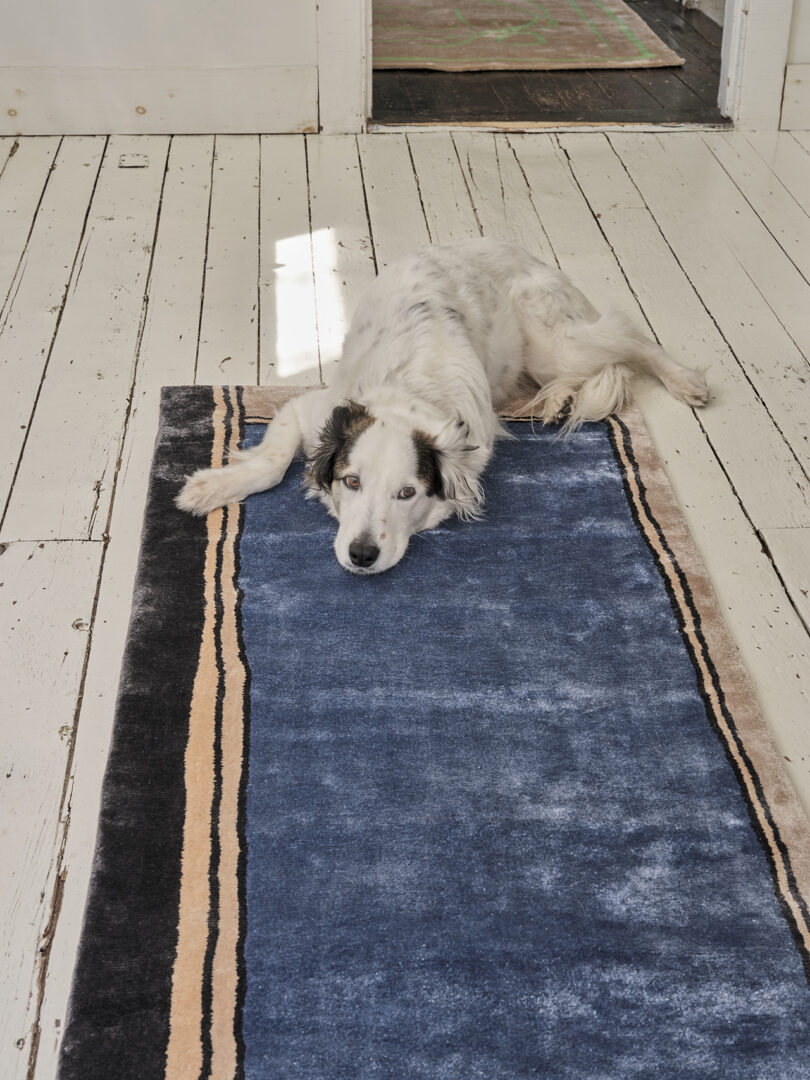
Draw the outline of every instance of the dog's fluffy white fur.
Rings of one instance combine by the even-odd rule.
[[[180,508],[199,515],[278,484],[301,449],[308,460],[310,489],[340,521],[334,549],[341,565],[355,573],[378,573],[400,561],[412,535],[454,514],[469,519],[479,516],[484,496],[480,478],[501,428],[497,416],[500,407],[527,389],[532,399],[524,412],[536,414],[546,423],[561,422],[569,430],[587,421],[599,421],[623,405],[634,370],[656,375],[674,396],[692,406],[706,404],[705,376],[676,362],[618,311],[601,315],[565,275],[511,244],[490,240],[474,240],[427,250],[387,269],[369,289],[354,315],[332,385],[292,399],[273,419],[260,446],[239,455],[226,468],[200,471],[189,479],[176,500]]]

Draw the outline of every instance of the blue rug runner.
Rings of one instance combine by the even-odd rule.
[[[272,393],[183,387],[166,393],[136,599],[146,594],[174,527],[194,531],[186,564],[160,579],[167,598],[193,607],[183,690],[144,686],[154,614],[135,606],[95,867],[60,1076],[277,1080],[522,1080],[526,1078],[804,1078],[810,1075],[810,998],[807,943],[808,827],[783,775],[659,464],[634,413],[584,428],[563,442],[550,430],[516,421],[486,475],[487,517],[474,525],[454,521],[413,540],[404,561],[385,575],[358,579],[339,568],[331,548],[335,525],[319,504],[303,499],[295,466],[280,487],[198,522],[171,517],[159,499],[188,468],[174,462],[184,423],[198,433],[208,422],[207,453],[218,463],[241,436],[247,446],[260,440]],[[150,695],[178,697],[161,719],[174,763],[167,765],[155,729],[142,753],[162,762],[162,780],[186,792],[160,819],[149,820],[149,791],[123,759],[122,724],[149,726]],[[111,985],[126,964],[128,988]]]

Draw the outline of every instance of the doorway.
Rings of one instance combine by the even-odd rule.
[[[418,66],[419,56],[407,55],[408,66],[397,67],[397,54],[381,56],[381,49],[400,40],[384,33],[383,19],[399,18],[403,29],[395,28],[402,40],[408,21],[409,5],[419,6],[419,0],[375,0],[373,123],[388,126],[434,124],[552,125],[557,124],[692,124],[730,126],[717,105],[721,66],[722,27],[699,10],[684,9],[680,0],[624,0],[624,6],[662,46],[662,55],[653,61],[662,66],[641,66],[628,48],[630,66],[567,66],[566,61],[550,70],[498,69],[470,70],[443,70]],[[488,38],[527,48],[532,38],[558,41],[576,30],[575,22],[585,23],[598,50],[609,52],[609,44],[597,25],[594,30],[585,0],[569,0],[567,6],[573,13],[568,23],[553,26],[553,9],[548,5],[517,3],[507,5],[519,16],[511,26],[503,18],[493,19]],[[474,37],[476,28],[457,23],[445,38],[453,47]],[[623,20],[625,39],[638,42],[637,24],[627,16]],[[591,0],[590,7],[607,10],[614,23],[619,5]],[[457,20],[468,19],[463,5],[452,9]],[[499,17],[506,5],[499,4]]]

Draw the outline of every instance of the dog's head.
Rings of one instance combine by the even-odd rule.
[[[320,433],[318,443],[309,461],[309,484],[340,522],[334,550],[341,565],[354,573],[369,574],[384,572],[402,559],[412,534],[433,527],[453,513],[469,520],[481,515],[482,491],[470,455],[477,448],[468,446],[466,425],[456,419],[429,435],[398,409],[376,409],[373,413],[364,405],[351,401],[335,408]]]

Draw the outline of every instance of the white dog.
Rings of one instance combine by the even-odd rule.
[[[537,413],[544,423],[563,421],[567,429],[604,418],[624,404],[632,371],[647,371],[657,376],[674,396],[693,406],[706,404],[707,390],[704,376],[677,363],[619,313],[600,314],[563,274],[513,245],[484,239],[429,249],[387,269],[369,289],[354,315],[332,386],[294,398],[272,419],[261,445],[239,455],[226,468],[201,470],[189,479],[176,500],[179,508],[199,515],[278,484],[301,448],[308,460],[310,489],[340,522],[334,548],[340,565],[355,573],[380,573],[400,561],[413,533],[432,528],[453,513],[466,520],[480,517],[483,499],[481,476],[501,429],[497,411],[520,392],[535,392],[523,415]]]

